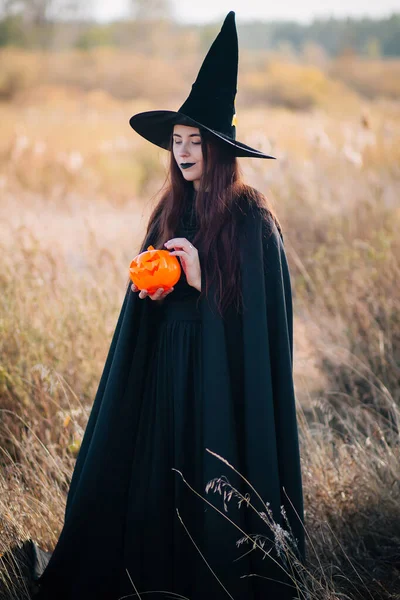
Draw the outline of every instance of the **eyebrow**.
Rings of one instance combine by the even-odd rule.
[[[190,134],[189,137],[193,137],[196,136],[201,137],[199,132],[199,134],[195,133],[197,134]],[[173,132],[173,136],[183,137],[180,134],[174,133]]]

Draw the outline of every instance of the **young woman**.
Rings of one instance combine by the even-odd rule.
[[[130,126],[154,144],[171,151],[170,184],[151,215],[141,252],[149,246],[170,250],[182,264],[182,275],[175,287],[167,292],[161,288],[151,295],[129,284],[69,488],[63,531],[39,583],[38,600],[116,600],[121,597],[258,600],[296,598],[290,567],[282,557],[281,537],[269,526],[271,518],[286,530],[295,555],[304,561],[303,500],[293,378],[292,302],[290,280],[280,225],[261,193],[242,182],[236,157],[274,158],[235,140],[235,104],[238,52],[234,15],[231,11],[205,59],[188,98],[179,111],[150,111],[132,116]]]

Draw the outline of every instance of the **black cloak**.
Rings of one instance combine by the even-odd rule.
[[[260,209],[252,206],[243,218],[238,237],[244,304],[243,315],[231,309],[223,318],[217,313],[212,286],[208,297],[201,296],[202,342],[204,407],[202,427],[204,438],[203,489],[196,489],[201,495],[250,535],[266,536],[259,540],[275,559],[279,557],[272,533],[261,517],[243,503],[239,506],[234,496],[226,501],[226,513],[221,495],[204,489],[209,480],[223,476],[243,494],[250,493],[250,499],[256,509],[265,512],[262,502],[227,465],[205,450],[217,453],[242,473],[268,505],[276,521],[287,527],[280,512],[283,504],[296,541],[299,559],[305,561],[302,485],[293,378],[292,299],[290,277],[282,237],[275,224],[264,219]],[[139,299],[128,285],[126,293],[73,473],[67,500],[64,526],[49,563],[40,580],[39,600],[115,600],[122,596],[120,582],[125,573],[127,555],[134,552],[134,533],[130,532],[130,540],[126,539],[126,508],[129,495],[131,466],[140,414],[144,372],[149,359],[157,321],[158,310],[151,298]],[[216,540],[223,539],[233,547],[242,534],[217,511],[190,491],[194,502],[201,503],[208,535],[198,545],[209,564],[235,600],[287,599],[297,597],[282,569],[257,549],[250,552],[252,544],[237,546],[237,556],[246,555],[236,562],[228,562]],[[217,582],[213,591],[201,591],[190,600],[229,598]],[[151,229],[142,246],[142,251],[155,240]],[[174,597],[151,593],[142,597]],[[175,472],[182,485],[186,485],[180,474]],[[202,290],[206,284],[202,267]],[[262,577],[242,577],[253,573]],[[200,265],[205,263],[199,250]]]

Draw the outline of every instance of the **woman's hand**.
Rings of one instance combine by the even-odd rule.
[[[174,289],[173,287],[168,290],[164,292],[164,288],[161,287],[154,293],[150,295],[147,290],[140,290],[139,294],[139,299],[143,299],[147,296],[148,296],[153,300],[160,300],[164,299],[167,295],[173,291]],[[130,289],[134,292],[135,292],[139,291],[139,290],[133,282]]]
[[[199,260],[198,251],[186,238],[173,238],[164,244],[167,249],[174,248],[174,250],[170,253],[179,257],[186,276],[187,283],[201,292],[201,269]]]

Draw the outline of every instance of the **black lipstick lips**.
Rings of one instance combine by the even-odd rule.
[[[189,168],[195,164],[196,163],[181,163],[181,168],[185,169]]]

